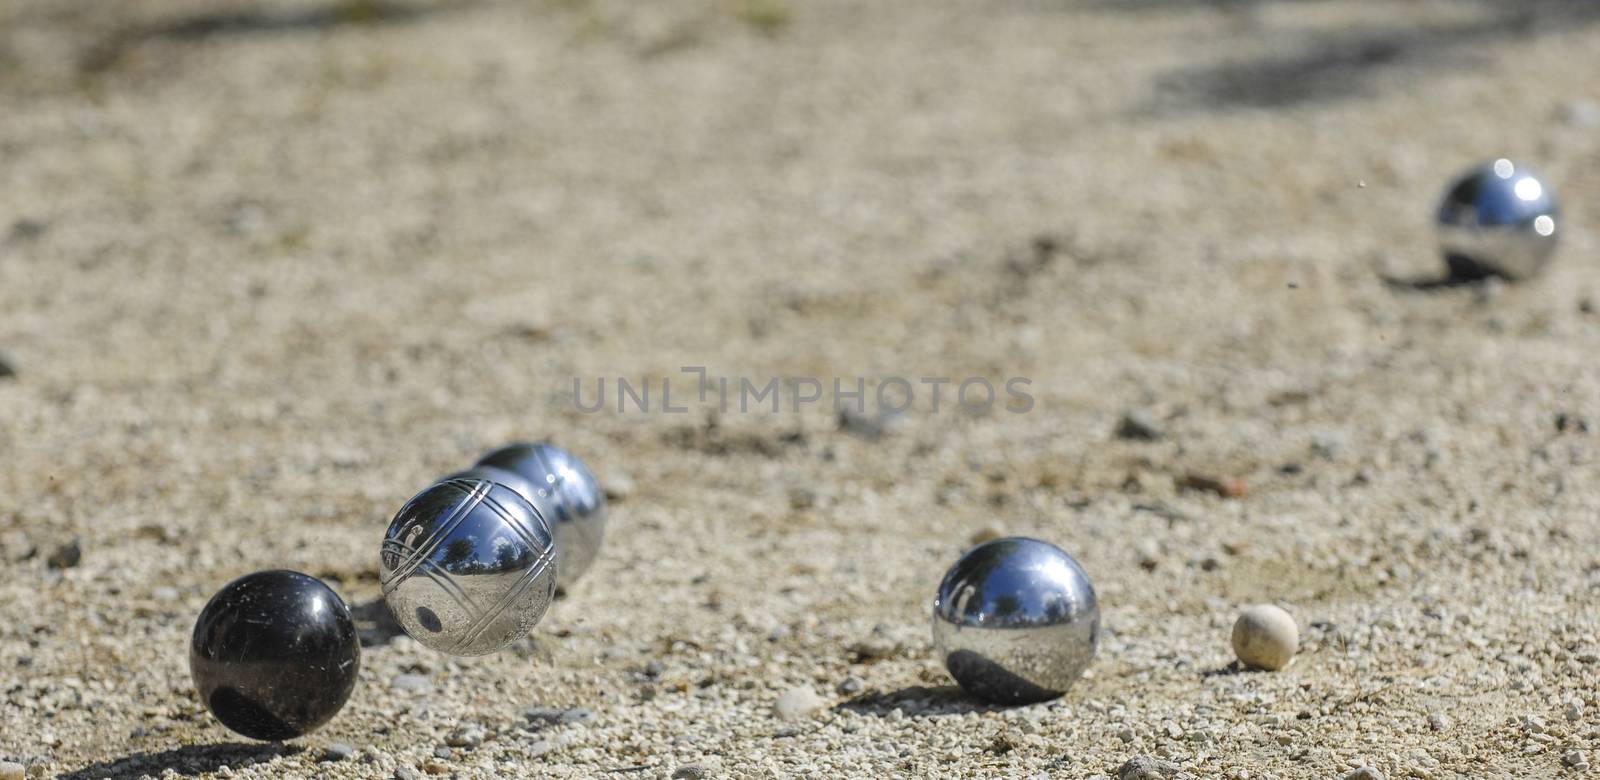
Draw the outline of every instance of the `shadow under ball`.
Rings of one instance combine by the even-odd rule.
[[[449,654],[466,656],[490,654],[525,636],[544,615],[555,594],[556,553],[548,526],[538,511],[516,490],[488,479],[447,479],[425,489],[402,507],[387,530],[380,553],[380,581],[387,606],[405,633],[429,648]]]
[[[562,448],[546,443],[517,443],[490,452],[479,460],[475,467],[497,469],[520,477],[519,484],[530,486],[533,493],[525,495],[540,511],[550,524],[558,551],[558,576],[561,587],[568,589],[590,568],[598,556],[605,533],[605,505],[603,492],[595,478],[581,460]],[[515,483],[512,488],[524,490]]]
[[[1439,243],[1454,278],[1478,278],[1496,274],[1512,280],[1527,279],[1544,268],[1558,244],[1559,209],[1553,193],[1538,175],[1505,159],[1498,159],[1470,171],[1455,182],[1447,192],[1438,212]]]
[[[275,741],[297,738],[324,725],[343,707],[354,687],[359,669],[360,649],[357,631],[346,604],[320,580],[294,571],[274,570],[250,574],[228,583],[210,599],[197,620],[190,645],[190,673],[204,705],[226,728],[252,739]]]
[[[933,643],[950,674],[969,695],[996,704],[1027,704],[1061,697],[1079,677],[1095,656],[1099,635],[1100,618],[1096,594],[1085,572],[1067,553],[1048,543],[1030,538],[1012,537],[988,541],[966,552],[949,570],[940,585],[933,609]]]

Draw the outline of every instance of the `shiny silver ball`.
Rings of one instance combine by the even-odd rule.
[[[1448,191],[1438,213],[1440,244],[1453,276],[1467,279],[1496,274],[1514,280],[1529,278],[1544,267],[1557,245],[1559,210],[1554,194],[1536,174],[1505,159],[1497,159],[1462,176]]]
[[[590,568],[599,554],[605,531],[605,505],[603,493],[594,476],[580,460],[562,448],[546,443],[518,443],[493,451],[480,459],[474,469],[493,469],[516,478],[509,486],[522,492],[550,523],[558,550],[559,582],[564,589],[569,588]]]
[[[997,704],[1023,704],[1047,700],[1063,695],[1093,659],[1098,644],[1100,619],[1095,591],[1085,572],[1073,558],[1052,544],[1030,538],[1010,537],[988,541],[966,552],[947,573],[940,586],[933,609],[933,642],[949,673],[969,695]]]
[[[486,479],[446,479],[417,494],[396,514],[385,536],[380,554],[380,580],[386,604],[403,629],[413,638],[432,649],[451,654],[467,656],[492,653],[525,636],[543,616],[553,598],[556,584],[556,553],[549,528],[537,510],[523,496],[511,488]]]

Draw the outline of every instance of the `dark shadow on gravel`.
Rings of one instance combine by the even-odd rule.
[[[404,634],[403,630],[390,612],[384,600],[379,597],[351,607],[351,614],[356,626],[362,648],[387,645],[396,637]]]
[[[88,48],[78,63],[83,73],[98,73],[114,69],[129,49],[141,43],[159,40],[189,42],[220,36],[236,36],[317,32],[345,26],[376,25],[407,23],[445,11],[460,10],[476,4],[470,1],[415,3],[392,0],[337,0],[326,5],[294,9],[267,8],[219,9],[149,24],[135,26],[112,33],[97,44]]]
[[[1243,107],[1274,109],[1361,96],[1370,93],[1375,79],[1383,73],[1405,67],[1420,73],[1452,69],[1458,72],[1482,67],[1477,47],[1507,39],[1530,38],[1600,22],[1600,2],[1589,0],[1534,0],[1506,5],[1488,18],[1462,23],[1406,28],[1383,26],[1337,30],[1308,38],[1264,28],[1251,38],[1278,37],[1284,44],[1277,53],[1173,72],[1158,81],[1155,110],[1231,111]],[[1145,0],[1134,7],[1163,7],[1163,0]],[[1272,3],[1242,2],[1228,5],[1257,6]],[[1292,44],[1292,53],[1281,52]],[[1461,0],[1478,6],[1475,0]]]
[[[222,766],[238,767],[247,759],[259,762],[301,752],[302,748],[281,744],[220,743],[207,745],[193,745],[152,753],[136,753],[121,758],[94,764],[79,770],[57,776],[59,780],[76,780],[137,778],[143,776],[159,776],[169,768],[181,776],[195,776],[214,772]]]
[[[1380,274],[1380,280],[1391,290],[1409,293],[1468,288],[1481,284],[1492,278],[1505,278],[1499,274],[1470,262],[1461,263],[1451,260],[1447,274],[1440,276],[1406,277],[1396,277]]]
[[[912,686],[889,692],[869,691],[837,705],[834,709],[864,715],[885,717],[898,708],[905,716],[934,716],[957,715],[973,712],[987,712],[1002,711],[1011,708],[978,701],[968,696],[957,686]]]

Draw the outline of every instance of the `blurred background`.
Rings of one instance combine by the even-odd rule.
[[[760,0],[346,0],[342,2],[0,0],[0,691],[0,755],[58,772],[132,777],[256,761],[279,772],[317,772],[316,751],[208,747],[227,738],[193,701],[182,648],[199,607],[224,581],[257,568],[291,567],[329,580],[365,621],[364,681],[343,715],[308,744],[338,739],[376,753],[355,775],[420,764],[447,731],[470,722],[506,735],[446,769],[470,776],[536,765],[556,776],[700,766],[728,774],[1037,772],[1107,776],[1132,753],[1159,754],[1202,777],[1335,776],[1356,761],[1447,776],[1554,771],[1597,739],[1583,719],[1545,742],[1525,722],[1593,699],[1595,504],[1580,480],[1600,455],[1594,219],[1600,172],[1600,4],[1583,0],[1009,0],[963,3]],[[600,563],[519,651],[469,663],[431,654],[381,629],[377,542],[392,512],[430,481],[511,440],[550,438],[585,459],[612,496],[611,532]],[[999,533],[1038,535],[1073,553],[1097,583],[1108,626],[1100,662],[1067,701],[1008,716],[963,702],[927,648],[927,604],[944,569],[972,540]],[[674,405],[694,386],[682,366],[705,366],[712,377],[914,378],[1030,379],[1028,414],[929,409],[841,418],[826,401],[797,413],[577,411],[572,381],[673,382]],[[1445,285],[1432,222],[1443,188],[1466,168],[1503,155],[1534,167],[1562,199],[1568,227],[1550,271],[1527,284]],[[1222,675],[1234,606],[1253,600],[1288,604],[1305,637],[1295,675]],[[790,734],[767,711],[776,693],[803,684],[823,693],[829,716]],[[522,706],[591,708],[595,722],[554,735],[517,730]],[[429,679],[428,694],[393,684],[405,674]]]

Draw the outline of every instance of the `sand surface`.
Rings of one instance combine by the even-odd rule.
[[[1137,755],[1188,778],[1338,778],[1364,765],[1391,779],[1575,776],[1600,759],[1600,360],[1600,81],[1600,8],[1590,2],[1041,0],[961,3],[756,0],[247,3],[240,0],[0,1],[0,353],[14,376],[0,378],[0,755],[36,776],[459,777],[1111,776]],[[583,456],[613,494],[604,557],[526,641],[496,656],[452,660],[393,633],[377,600],[377,544],[390,516],[415,491],[506,441],[547,437]],[[278,566],[322,576],[354,606],[369,639],[355,696],[327,728],[282,747],[249,743],[220,727],[195,700],[185,652],[196,614],[234,576]],[[989,533],[1038,535],[1069,550],[1095,579],[1107,628],[1096,664],[1064,699],[1028,708],[989,708],[960,696],[928,646],[929,603],[941,575],[973,538]],[[1464,167],[1503,154],[1535,164],[1565,199],[1564,245],[1547,275],[1525,285],[1405,286],[1440,275],[1429,217],[1442,187]],[[724,377],[868,380],[868,412],[842,426],[828,399],[795,412],[721,411],[692,397],[687,365]],[[972,414],[928,402],[880,420],[870,390],[887,377],[1030,379],[1031,411]],[[1230,667],[1229,630],[1238,608],[1277,602],[1298,620],[1303,649],[1286,671],[1243,674]],[[653,383],[652,412],[578,412],[572,379]],[[1164,429],[1154,442],[1114,434],[1126,411],[1143,410]],[[795,687],[821,697],[816,712],[786,721],[773,705]],[[1185,486],[1190,475],[1243,482],[1242,496]],[[434,756],[456,730],[481,731],[481,743]],[[665,378],[684,413],[659,410]]]

